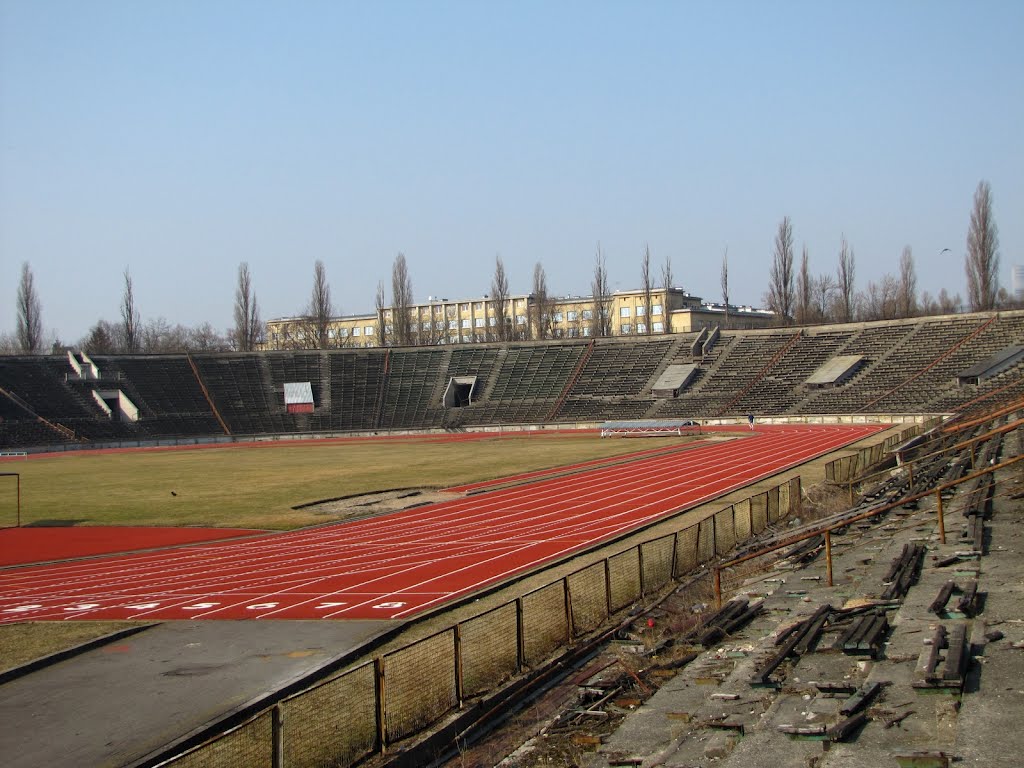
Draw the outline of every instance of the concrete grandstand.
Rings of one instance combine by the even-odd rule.
[[[751,414],[762,418],[943,413],[1024,391],[1024,363],[1017,357],[986,378],[963,376],[993,360],[1006,360],[1007,350],[1024,340],[1024,311],[1013,311],[816,327],[699,333],[633,338],[420,347],[237,354],[66,356],[7,357],[0,359],[0,449],[15,450],[66,448],[279,435],[585,424],[627,419],[723,419]],[[681,365],[693,366],[683,384],[658,387],[666,371]],[[301,386],[313,400],[296,409],[285,396],[291,386]],[[820,374],[831,364],[843,364],[843,376],[831,381]]]

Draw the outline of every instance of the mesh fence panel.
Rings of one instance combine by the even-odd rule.
[[[272,768],[272,715],[267,711],[218,739],[165,764],[169,768]]]
[[[397,651],[385,657],[385,703],[387,740],[392,742],[414,733],[434,722],[457,704],[455,679],[454,630],[449,630]]]
[[[778,486],[778,496],[779,514],[780,518],[787,518],[793,511],[790,502],[790,483],[786,482]]]
[[[767,505],[766,494],[759,494],[749,499],[751,518],[753,522],[753,527],[756,532],[761,532],[768,526]]]
[[[698,563],[702,564],[710,561],[713,557],[715,552],[714,531],[714,518],[708,518],[700,522],[698,536],[698,548],[697,555]]]
[[[465,696],[471,696],[493,688],[516,673],[518,661],[518,635],[515,603],[510,603],[461,624],[461,646],[463,670],[463,688]]]
[[[635,548],[608,558],[609,576],[609,603],[612,610],[616,611],[638,600],[641,595],[639,548]]]
[[[698,563],[697,554],[698,532],[698,526],[694,525],[678,532],[676,539],[676,571],[675,576],[681,576],[694,570]]]
[[[715,522],[715,527],[714,525],[716,553],[721,555],[733,549],[736,543],[736,538],[734,522],[733,508],[731,506],[715,514],[714,518]]]
[[[538,665],[566,640],[567,632],[567,619],[565,607],[565,595],[563,582],[558,582],[522,596],[523,614],[524,662],[530,666]]]
[[[599,626],[607,616],[607,602],[604,563],[600,562],[569,575],[567,579],[570,595],[571,614],[573,633],[577,634],[586,632]]]
[[[733,514],[735,535],[737,543],[743,542],[750,538],[752,531],[749,503],[740,502],[732,506]]]
[[[643,562],[643,581],[644,587],[647,592],[655,591],[666,585],[672,579],[672,554],[674,542],[674,536],[668,536],[642,544]]]
[[[284,743],[285,765],[291,768],[349,765],[374,752],[377,740],[375,680],[372,662],[287,700],[281,704],[284,717]]]
[[[779,490],[779,486],[774,486],[766,491],[768,517],[769,521],[773,522],[777,521],[780,517]]]

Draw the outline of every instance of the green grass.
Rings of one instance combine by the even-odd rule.
[[[294,506],[320,500],[398,488],[438,488],[681,442],[681,438],[620,439],[536,435],[435,443],[384,441],[302,444],[97,454],[62,454],[19,462],[12,469],[22,474],[22,524],[135,525],[198,526],[285,529],[326,522],[312,510],[292,510]],[[0,503],[9,517],[13,494],[13,483],[0,489]]]

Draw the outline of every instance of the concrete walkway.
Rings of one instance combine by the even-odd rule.
[[[166,623],[51,666],[0,686],[0,763],[7,768],[85,768],[130,765],[212,721],[258,701],[402,624],[391,621],[195,621]]]

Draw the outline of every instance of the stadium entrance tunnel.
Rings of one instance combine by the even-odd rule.
[[[450,379],[445,391],[443,403],[446,408],[459,408],[469,406],[473,401],[473,395],[476,389],[477,376],[455,376]]]

